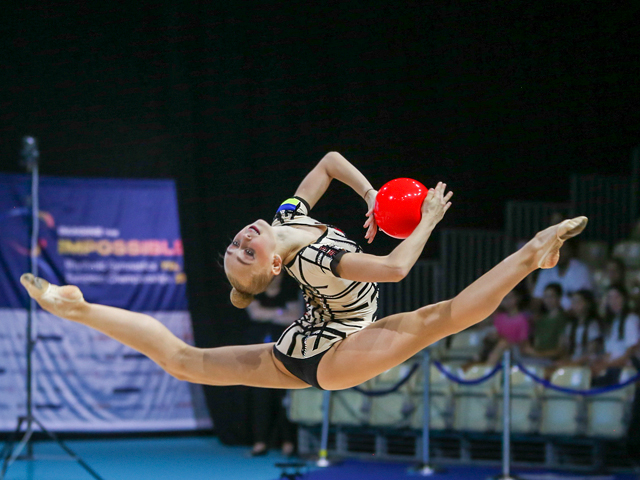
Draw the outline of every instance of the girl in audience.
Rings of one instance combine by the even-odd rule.
[[[490,364],[494,364],[498,362],[506,349],[523,345],[528,340],[530,333],[529,315],[524,312],[527,298],[524,291],[519,288],[514,288],[503,300],[500,305],[499,309],[493,316],[494,333],[488,335],[486,342],[493,345],[486,358],[486,362]]]
[[[595,362],[591,365],[593,385],[599,386],[617,383],[622,369],[631,365],[630,359],[640,341],[640,318],[630,311],[627,291],[623,285],[613,285],[608,288],[606,295],[604,354],[599,361]]]
[[[609,288],[614,285],[625,285],[626,275],[626,267],[622,259],[615,257],[611,257],[607,261],[604,271],[605,274],[603,279],[600,283],[597,294],[600,301],[600,315],[605,317],[607,298],[607,292]]]
[[[580,366],[589,365],[597,355],[601,354],[603,342],[602,327],[594,294],[588,290],[584,289],[576,292],[571,296],[572,303],[570,311],[570,321],[566,328],[565,335],[567,355],[557,363],[555,367],[568,366]]]

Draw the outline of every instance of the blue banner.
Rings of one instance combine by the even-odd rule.
[[[44,177],[40,181],[38,259],[39,275],[54,283],[79,285],[87,301],[151,314],[187,343],[194,343],[186,295],[186,285],[175,188],[173,181],[58,178]],[[39,309],[34,324],[34,408],[40,420],[52,430],[104,431],[109,430],[164,430],[206,428],[210,426],[201,388],[176,380],[147,358],[96,331],[55,317]],[[25,414],[25,339],[28,297],[18,280],[21,274],[30,271],[31,175],[0,175],[0,430],[13,430],[18,415]]]

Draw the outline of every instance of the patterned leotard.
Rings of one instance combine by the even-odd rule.
[[[285,225],[325,226],[326,230],[315,242],[301,249],[285,269],[299,284],[303,291],[306,307],[306,314],[286,329],[275,346],[279,352],[293,358],[306,359],[325,352],[337,342],[358,331],[377,320],[378,287],[376,283],[360,282],[343,279],[338,276],[336,268],[343,254],[361,252],[361,248],[341,231],[333,226],[321,223],[308,216],[309,208],[308,204],[303,198],[293,197],[282,203],[277,212],[272,223],[274,227]]]

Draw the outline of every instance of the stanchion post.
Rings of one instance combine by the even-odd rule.
[[[330,413],[331,391],[323,391],[323,402],[322,404],[323,416],[321,438],[321,443],[318,460],[316,464],[319,467],[328,467],[330,464],[328,460],[328,443],[329,429]]]
[[[510,469],[511,452],[510,437],[511,404],[510,402],[511,372],[511,353],[510,349],[506,349],[503,355],[503,434],[502,457],[502,473],[501,480],[511,480],[515,478],[511,476]]]
[[[430,371],[431,361],[429,347],[423,350],[422,364],[423,374],[423,415],[422,438],[422,464],[420,470],[420,474],[424,476],[429,476],[434,474],[435,472],[430,463]]]

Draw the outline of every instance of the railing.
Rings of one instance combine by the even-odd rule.
[[[526,241],[533,237],[537,232],[551,224],[554,214],[558,214],[565,218],[569,216],[571,212],[571,203],[554,203],[531,201],[508,201],[505,208],[505,233],[507,240],[505,255],[512,253],[520,241]]]
[[[637,220],[636,216],[633,185],[632,177],[624,176],[575,175],[571,176],[571,199],[573,214],[589,216],[589,226],[580,237],[586,240],[597,240],[604,241],[611,245],[621,239],[628,237],[633,224]]]
[[[502,232],[485,230],[457,229],[445,229],[441,231],[440,244],[440,263],[443,267],[441,276],[442,298],[450,298],[455,296],[467,286],[502,260],[507,249],[506,237]]]
[[[440,262],[420,260],[414,266],[407,277],[400,282],[396,283],[388,283],[380,284],[379,301],[379,318],[397,313],[415,310],[423,306],[434,303],[441,300],[439,292],[441,279]]]
[[[501,363],[496,364],[494,368],[483,377],[471,380],[457,377],[436,360],[432,361],[428,347],[423,352],[421,364],[423,377],[422,387],[423,399],[422,447],[420,456],[421,464],[419,473],[424,476],[432,475],[434,471],[430,461],[429,439],[430,435],[430,373],[432,363],[448,380],[461,385],[474,385],[488,381],[502,369],[502,393],[503,397],[502,420],[502,479],[510,479],[511,457],[511,377],[512,373],[511,354],[509,350],[505,351]],[[589,396],[599,395],[623,388],[640,381],[640,373],[616,385],[591,389],[577,389],[557,386],[538,376],[519,362],[516,367],[525,375],[544,387],[561,392],[568,395]],[[323,412],[322,430],[318,466],[328,466],[328,444],[330,421],[331,398],[332,392],[324,390],[322,406]],[[420,363],[415,363],[405,375],[393,386],[382,391],[365,390],[355,387],[355,391],[368,396],[380,396],[395,392],[411,378],[418,370]]]

